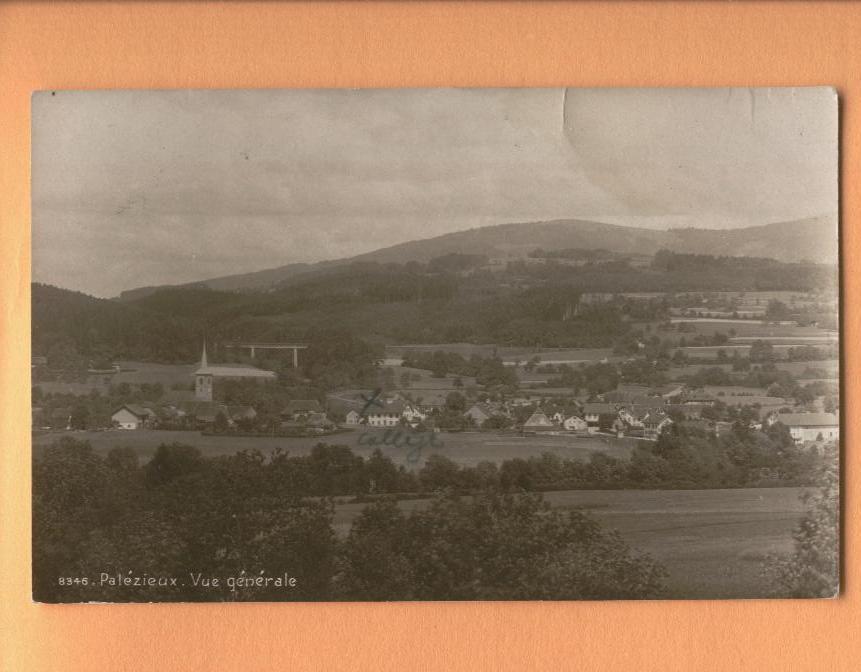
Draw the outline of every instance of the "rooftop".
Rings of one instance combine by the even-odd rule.
[[[193,375],[210,375],[214,377],[237,378],[258,378],[273,379],[277,376],[274,372],[256,368],[251,366],[241,365],[220,364],[216,365],[205,365],[198,368]]]
[[[144,418],[152,416],[156,414],[150,409],[137,404],[125,404],[117,409],[114,413],[115,414],[121,410],[125,409],[127,410],[139,418]]]
[[[820,427],[839,426],[839,419],[836,414],[828,413],[788,413],[786,414],[779,414],[777,417],[778,421],[787,426],[806,427]]]
[[[583,405],[583,413],[587,415],[596,414],[613,414],[617,412],[617,408],[613,405],[608,403],[590,402]]]
[[[544,413],[539,411],[532,414],[524,424],[524,427],[552,427],[554,425]]]

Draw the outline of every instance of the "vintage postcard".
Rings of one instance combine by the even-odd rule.
[[[838,100],[833,88],[748,89],[543,89],[44,91],[33,95],[32,317],[33,599],[42,602],[543,600],[829,597],[838,594],[840,389],[838,261]]]

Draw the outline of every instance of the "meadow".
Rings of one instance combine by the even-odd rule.
[[[649,554],[665,566],[669,575],[666,581],[667,597],[692,599],[768,597],[769,591],[761,573],[769,554],[790,552],[793,544],[792,533],[805,510],[801,498],[804,488],[748,488],[725,490],[601,490],[549,492],[543,496],[552,506],[586,511],[608,528],[616,529],[633,548]],[[353,521],[365,504],[341,503],[336,506],[334,526],[339,536],[346,536]],[[398,503],[406,511],[427,506],[429,500],[411,500]]]
[[[837,334],[832,331],[810,326],[799,326],[792,322],[783,323],[767,322],[752,319],[746,320],[713,319],[701,318],[672,318],[671,323],[676,324],[685,324],[689,330],[684,334],[692,336],[698,334],[709,336],[719,332],[727,334],[732,330],[735,337],[744,339],[759,338],[766,340],[770,338],[779,338],[783,342],[789,342],[805,344],[812,342],[828,342],[837,340]]]
[[[802,361],[792,362],[780,361],[775,362],[776,368],[790,372],[794,376],[803,380],[803,373],[808,369],[820,369],[832,373],[834,378],[837,378],[839,369],[839,360]],[[711,361],[703,361],[681,366],[671,367],[668,371],[668,376],[673,380],[678,380],[686,376],[694,375],[702,368],[718,367],[732,373],[732,363],[718,364]],[[700,351],[692,354],[696,357],[703,357],[707,355]]]
[[[175,385],[191,386],[193,382],[193,372],[199,367],[198,363],[184,365],[180,364],[163,364],[147,362],[119,361],[120,370],[114,377],[113,384],[128,383],[134,385],[138,385],[142,383],[160,383],[168,389]]]

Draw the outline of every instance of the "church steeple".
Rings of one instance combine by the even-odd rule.
[[[208,363],[205,340],[204,339],[201,360],[200,368],[195,372],[195,396],[198,401],[212,401],[213,397],[213,377],[208,368]]]

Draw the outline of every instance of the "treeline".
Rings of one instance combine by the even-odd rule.
[[[519,384],[516,372],[513,367],[506,367],[501,359],[497,357],[484,357],[474,354],[467,358],[457,353],[438,351],[431,352],[409,352],[405,355],[402,366],[412,368],[429,370],[434,377],[442,378],[450,374],[475,378],[477,384],[485,386],[511,386],[515,387]]]
[[[506,271],[524,280],[541,281],[549,283],[569,283],[583,292],[594,293],[649,292],[681,293],[729,291],[791,291],[808,292],[824,289],[833,291],[837,281],[836,266],[800,263],[785,263],[774,260],[743,257],[716,257],[709,255],[693,255],[662,251],[656,254],[651,267],[644,268],[630,264],[626,259],[578,266],[509,262]]]
[[[347,600],[628,599],[660,596],[665,571],[649,558],[632,552],[616,533],[608,532],[579,511],[552,510],[540,495],[490,490],[466,497],[440,491],[429,504],[406,513],[391,499],[374,502],[359,513],[345,539],[335,535],[333,500],[300,496],[301,487],[291,478],[297,459],[279,455],[268,461],[256,452],[206,460],[190,446],[161,446],[152,462],[141,468],[133,451],[117,449],[102,459],[85,443],[65,438],[33,463],[33,580],[35,600],[51,602],[78,601]],[[320,488],[331,491],[353,488],[348,475],[361,459],[330,447],[319,447],[305,462]],[[217,591],[190,581],[190,572],[207,577],[278,576],[286,572],[298,579],[293,589],[265,585]],[[101,585],[100,575],[177,577],[177,585],[146,587]]]
[[[617,253],[604,249],[571,248],[555,249],[548,250],[541,248],[537,248],[529,252],[528,257],[533,258],[566,259],[593,262],[615,259],[624,259],[630,256],[621,253]]]
[[[797,379],[788,371],[775,368],[775,364],[763,364],[742,373],[731,373],[720,367],[703,367],[693,374],[684,378],[688,387],[697,388],[707,386],[739,386],[764,389],[769,396],[793,399],[800,405],[810,404],[819,396],[834,397],[840,396],[838,384],[822,381],[806,382]]]
[[[643,358],[627,360],[619,363],[601,362],[579,365],[575,367],[567,364],[536,366],[537,371],[558,374],[546,382],[547,387],[571,387],[573,396],[584,391],[591,396],[602,394],[616,389],[620,383],[634,383],[655,387],[668,382],[667,372],[670,365],[670,360],[665,350],[659,352],[647,343],[643,351]]]
[[[680,291],[710,291],[702,289],[702,283],[717,285],[722,282],[728,290],[739,288],[745,291],[776,291],[781,290],[804,291],[835,287],[837,280],[836,266],[830,265],[803,263],[786,263],[767,258],[723,256],[679,253],[661,249],[653,257],[652,268],[675,278],[688,280],[687,289],[681,287]]]
[[[660,303],[615,302],[600,306],[580,306],[581,293],[668,292],[786,289],[805,292],[834,286],[834,268],[741,258],[721,258],[660,252],[651,268],[635,268],[622,261],[584,266],[509,263],[505,270],[494,272],[482,269],[486,259],[480,255],[456,254],[440,256],[426,264],[411,262],[405,264],[360,262],[296,276],[265,292],[220,292],[200,286],[165,288],[126,302],[99,299],[45,285],[33,284],[33,351],[58,363],[72,364],[115,359],[172,362],[194,361],[204,332],[210,340],[248,339],[274,341],[304,339],[309,331],[336,323],[365,340],[403,343],[486,342],[523,346],[566,347],[608,347],[630,330],[628,319],[659,319],[666,314]]]
[[[32,353],[48,357],[49,367],[70,370],[85,370],[90,366],[110,362],[115,359],[135,359],[144,361],[187,362],[199,357],[201,337],[206,325],[198,323],[186,316],[155,313],[144,308],[91,297],[80,293],[34,283],[32,287]]]
[[[337,496],[373,497],[380,495],[425,495],[450,488],[464,495],[486,490],[527,491],[638,488],[695,488],[748,487],[772,483],[783,485],[807,485],[819,460],[820,450],[796,446],[786,427],[779,423],[758,432],[749,427],[750,418],[739,414],[731,432],[719,436],[680,422],[669,426],[655,442],[640,442],[629,457],[618,458],[594,451],[587,460],[563,459],[549,453],[537,457],[508,459],[499,463],[486,461],[472,467],[463,466],[439,453],[430,454],[419,471],[406,470],[376,449],[367,459],[357,455],[348,446],[319,443],[307,455],[293,456],[277,450],[269,458],[252,451],[246,458],[263,466],[271,479],[272,496],[328,497]],[[182,444],[160,445],[151,461],[139,468],[146,483],[153,485],[168,482],[186,474],[201,472],[209,463],[194,446]],[[119,460],[137,465],[136,454],[130,449],[114,449],[107,457],[108,461]],[[76,444],[67,436],[54,443],[55,449]]]
[[[746,419],[740,419],[730,433],[719,436],[697,429],[674,425],[664,431],[656,442],[641,442],[626,459],[613,457],[600,452],[593,452],[588,460],[564,459],[552,454],[506,460],[498,464],[485,462],[473,467],[462,466],[439,454],[430,456],[415,477],[414,487],[426,491],[450,487],[466,492],[490,488],[534,491],[655,488],[666,489],[754,487],[776,485],[810,485],[823,459],[818,449],[807,449],[796,446],[784,425],[776,424],[764,432],[751,430]]]

